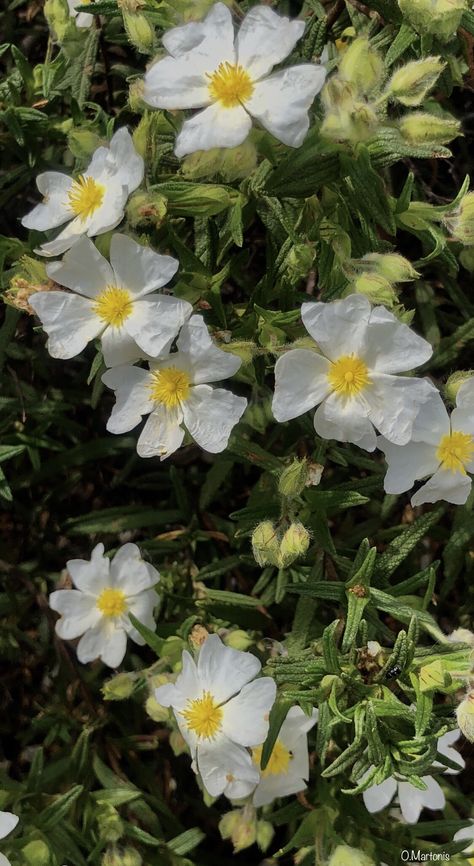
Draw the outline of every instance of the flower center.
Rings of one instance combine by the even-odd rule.
[[[164,404],[168,408],[173,408],[185,400],[189,397],[191,381],[187,373],[175,367],[171,366],[153,373],[153,381],[150,387],[153,399]]]
[[[74,214],[84,221],[91,217],[96,209],[100,207],[103,201],[105,190],[105,186],[98,183],[93,177],[81,175],[73,181],[68,193],[68,204]]]
[[[285,747],[281,741],[277,739],[266,767],[261,773],[262,777],[265,778],[271,775],[278,775],[288,773],[290,762],[293,756],[289,750]],[[260,768],[263,745],[252,749],[252,760]]]
[[[107,617],[113,617],[121,615],[125,611],[127,606],[125,593],[123,591],[108,587],[101,592],[97,599],[96,605],[103,615]]]
[[[458,431],[454,431],[442,437],[439,444],[436,454],[437,458],[441,461],[441,468],[454,472],[466,474],[466,467],[474,455],[474,437],[468,434]]]
[[[208,75],[209,81],[209,93],[212,100],[220,102],[224,108],[234,107],[244,102],[250,98],[254,89],[254,85],[247,71],[241,66],[225,62],[220,64],[216,71],[212,74]]]
[[[355,355],[346,355],[340,357],[333,363],[328,374],[328,379],[332,389],[341,395],[351,397],[358,393],[368,385],[370,385],[369,371],[364,361]]]
[[[114,327],[120,327],[126,319],[130,316],[133,306],[129,290],[113,286],[109,286],[96,297],[93,307],[95,313],[104,321],[108,324]]]
[[[188,729],[195,732],[198,737],[208,739],[213,739],[220,728],[223,714],[221,708],[215,701],[210,692],[204,691],[201,697],[197,699],[188,701],[186,709],[180,713],[185,719]]]

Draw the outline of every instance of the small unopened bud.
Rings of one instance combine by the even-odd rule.
[[[101,138],[95,131],[86,127],[71,128],[71,130],[68,135],[68,147],[76,158],[81,159],[88,159],[100,144]]]
[[[270,564],[276,565],[278,563],[280,547],[276,529],[271,521],[262,521],[254,530],[252,536],[252,544],[253,554],[255,559],[259,565],[264,566]]]
[[[280,563],[281,567],[288,567],[292,562],[306,554],[310,543],[310,535],[307,529],[299,521],[291,524],[284,534],[280,544]]]
[[[102,692],[105,700],[121,700],[129,698],[133,693],[135,686],[135,680],[132,674],[126,673],[121,673],[106,681],[102,688]]]
[[[360,260],[361,266],[365,269],[368,265],[374,268],[375,272],[379,274],[392,283],[406,282],[414,280],[419,274],[413,267],[409,260],[397,253],[370,253],[363,256]]]
[[[219,823],[219,828],[222,838],[227,839],[231,839],[236,853],[249,847],[255,843],[257,838],[257,828],[256,813],[255,808],[248,804],[241,809],[225,814]]]
[[[353,283],[349,286],[348,293],[354,292],[365,295],[373,304],[381,304],[391,309],[398,301],[398,297],[396,292],[391,283],[384,277],[378,274],[369,272],[363,273],[355,279]]]
[[[148,107],[143,99],[144,91],[144,83],[143,79],[137,79],[132,81],[129,87],[129,91],[128,100],[131,110],[137,113],[143,113]]]
[[[474,377],[474,370],[470,370],[468,371],[457,371],[448,378],[444,388],[444,392],[447,399],[450,403],[455,404],[458,392],[461,386],[472,378]],[[461,629],[457,631],[466,631],[468,630]]]
[[[142,866],[143,860],[139,852],[135,848],[127,847],[122,851],[122,857],[121,866]]]
[[[308,468],[308,464],[305,459],[301,460],[295,459],[290,465],[285,468],[281,474],[278,485],[279,493],[283,496],[290,498],[299,496],[304,489],[308,482],[309,473]]]
[[[31,842],[21,849],[21,853],[28,866],[49,866],[51,859],[49,848],[44,841],[38,839]]]
[[[375,866],[374,862],[369,856],[359,849],[356,849],[346,845],[339,845],[334,851],[328,863],[328,866]]]
[[[236,341],[234,340],[227,344],[223,344],[218,347],[230,354],[234,354],[241,358],[243,365],[247,364],[251,362],[257,350],[256,344],[250,341]]]
[[[313,265],[315,253],[314,246],[304,243],[294,244],[286,257],[284,267],[288,278],[294,281],[300,280],[306,277]]]
[[[235,629],[227,634],[224,639],[224,643],[231,648],[242,651],[246,651],[254,642],[253,638],[250,637],[247,632],[241,629]]]
[[[101,804],[98,810],[96,818],[100,839],[107,842],[117,842],[123,836],[124,830],[124,826],[119,814],[115,808],[108,804]]]
[[[272,841],[275,831],[271,823],[260,819],[257,823],[256,841],[258,846],[263,853],[267,851]]]
[[[145,705],[145,709],[149,717],[153,719],[156,722],[168,722],[170,719],[170,713],[169,709],[163,706],[151,695],[146,701]]]
[[[463,13],[468,7],[468,0],[398,0],[399,7],[407,21],[421,34],[429,33],[433,34],[442,41],[447,41],[452,38],[460,26]]]
[[[407,141],[413,144],[422,144],[426,143],[441,144],[447,143],[460,134],[461,130],[461,126],[459,122],[454,119],[440,117],[420,112],[417,112],[407,115],[400,120],[399,124],[399,128],[402,135]]]
[[[127,218],[132,228],[144,227],[160,227],[164,220],[167,212],[167,206],[166,199],[161,195],[157,193],[150,193],[138,192],[131,196],[128,202],[126,210]]]
[[[474,744],[474,691],[471,691],[458,706],[456,710],[456,715],[458,726],[461,731],[467,740]]]
[[[219,829],[222,839],[230,839],[232,835],[238,824],[240,815],[240,811],[234,810],[223,815],[219,822]]]
[[[169,742],[175,756],[177,757],[188,752],[188,747],[184,739],[181,734],[177,731],[173,731],[170,735]]]
[[[434,86],[445,65],[439,57],[427,57],[420,60],[410,62],[395,71],[387,86],[387,92],[400,103],[406,106],[417,106],[422,104],[428,93]]]
[[[452,642],[462,642],[474,647],[474,633],[468,629],[463,628],[456,629],[448,635],[448,640]],[[474,376],[474,370],[473,373]]]
[[[457,209],[445,217],[444,222],[453,238],[461,242],[466,246],[474,246],[474,190],[464,195]]]
[[[339,66],[339,75],[356,87],[359,93],[367,95],[380,86],[384,73],[384,64],[380,55],[372,49],[368,39],[364,37],[359,37],[353,41],[344,53]]]
[[[143,13],[130,11],[123,9],[123,20],[125,29],[128,37],[133,46],[141,53],[146,54],[152,54],[155,47],[155,32],[153,27],[148,19]]]

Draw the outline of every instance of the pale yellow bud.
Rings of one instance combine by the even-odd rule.
[[[400,120],[399,125],[400,131],[403,137],[412,144],[423,144],[427,143],[440,144],[447,143],[460,134],[461,130],[461,125],[457,120],[449,118],[444,118],[420,112],[416,112],[407,115]]]
[[[461,642],[466,643],[474,647],[474,633],[468,629],[464,628],[458,628],[453,631],[449,636],[448,634],[448,639],[453,642]],[[474,376],[474,371],[471,371],[471,376]]]
[[[250,637],[246,631],[239,629],[235,629],[227,634],[224,639],[224,643],[231,648],[242,651],[246,651],[255,641]]]
[[[150,718],[151,718],[156,722],[168,722],[170,719],[170,713],[169,709],[163,706],[151,695],[146,701],[145,706],[146,711]]]
[[[96,816],[100,839],[112,843],[117,842],[123,836],[124,830],[123,823],[117,810],[111,805],[103,803],[99,807]]]
[[[462,199],[457,209],[446,216],[444,222],[453,238],[458,240],[466,246],[474,246],[474,190],[466,194]]]
[[[121,673],[106,681],[102,689],[104,700],[121,700],[129,698],[133,693],[135,686],[135,678],[130,673]]]
[[[407,106],[416,106],[421,105],[428,93],[434,86],[445,65],[439,57],[428,57],[420,60],[410,62],[395,71],[387,86],[387,92],[400,103]]]
[[[405,18],[420,34],[431,33],[442,41],[447,41],[452,38],[460,26],[463,13],[468,7],[468,0],[398,0],[398,4]]]
[[[384,277],[376,273],[363,273],[355,279],[353,283],[348,287],[347,294],[354,292],[365,295],[373,304],[381,304],[391,309],[398,301],[398,296],[391,283]]]
[[[279,557],[279,541],[276,529],[271,521],[262,521],[254,530],[252,534],[252,546],[254,558],[259,565],[264,566],[270,564],[276,565]]]
[[[153,27],[149,20],[143,13],[131,11],[123,10],[123,20],[125,29],[128,37],[133,46],[141,53],[148,54],[153,53],[155,46],[155,32]]]
[[[358,92],[365,95],[380,87],[384,74],[384,64],[380,55],[372,49],[368,39],[364,37],[359,37],[353,41],[344,53],[339,66],[339,75],[344,79],[354,85]]]
[[[466,371],[458,371],[450,376],[447,381],[444,388],[444,392],[447,399],[450,403],[455,404],[458,392],[460,388],[463,384],[474,376],[474,370],[470,370]],[[464,633],[473,634],[465,629],[459,629],[452,634]],[[456,640],[463,640],[465,639],[460,637]]]
[[[31,842],[21,849],[21,853],[28,866],[48,866],[51,862],[51,857],[49,849],[45,842],[38,839]]]
[[[284,469],[280,476],[278,488],[280,494],[288,498],[294,498],[301,494],[308,482],[309,473],[308,468],[308,464],[305,459],[301,460],[295,459],[291,464]]]
[[[272,824],[269,822],[261,819],[257,824],[256,841],[259,848],[264,854],[268,849],[274,836],[275,831]]]
[[[369,856],[359,849],[356,849],[346,845],[339,845],[334,851],[328,863],[328,866],[377,866]]]
[[[420,275],[413,267],[409,260],[397,253],[389,253],[385,254],[375,253],[368,253],[359,260],[362,267],[366,268],[367,264],[388,281],[392,283],[407,282],[413,280]]]
[[[184,739],[181,734],[177,731],[173,731],[170,735],[169,742],[175,756],[177,757],[188,752],[188,747]]]
[[[280,544],[280,567],[287,567],[295,560],[305,555],[309,547],[310,541],[310,535],[307,529],[299,521],[291,524],[284,534]]]
[[[456,712],[457,723],[459,728],[467,740],[474,744],[474,691],[471,691],[457,707]]]

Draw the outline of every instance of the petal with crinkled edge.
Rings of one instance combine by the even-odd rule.
[[[303,143],[309,128],[309,119],[308,112],[316,95],[321,89],[325,81],[326,71],[324,67],[311,64],[304,64],[283,70],[256,84],[253,94],[245,103],[246,110],[255,118],[278,140],[291,147],[299,147]]]
[[[472,482],[469,475],[440,468],[411,498],[411,505],[416,506],[426,503],[434,503],[441,500],[457,505],[464,505],[470,493]]]
[[[275,365],[275,390],[272,403],[272,412],[277,421],[284,422],[297,417],[312,409],[328,396],[330,389],[328,378],[328,373],[330,365],[327,359],[313,351],[304,349],[294,349],[287,352],[278,359]]]
[[[343,356],[354,354],[362,357],[365,350],[367,330],[371,311],[371,304],[365,296],[357,294],[352,294],[346,298],[327,303],[319,302],[311,302],[303,303],[301,310],[303,324],[326,357],[333,361]]]
[[[155,405],[151,395],[151,377],[149,372],[138,367],[125,366],[114,368],[105,372],[102,377],[104,384],[115,391],[116,401],[107,424],[107,431],[118,434],[130,431],[139,424],[143,416],[151,412]]]
[[[48,335],[47,348],[52,357],[60,359],[69,359],[79,354],[91,340],[98,336],[104,328],[104,324],[94,312],[91,301],[78,295],[61,292],[37,292],[29,298],[30,305],[41,320],[42,327]]]
[[[193,388],[189,397],[182,405],[183,418],[187,429],[199,446],[205,450],[214,453],[220,453],[226,448],[231,432],[240,419],[247,406],[247,400],[221,388],[212,388],[207,385],[200,385]]]
[[[251,129],[252,123],[250,116],[241,105],[229,108],[222,108],[219,103],[213,103],[189,119],[185,121],[176,140],[175,153],[179,159],[198,150],[206,151],[217,147],[232,148],[243,143]]]
[[[305,23],[300,20],[291,20],[282,16],[262,4],[250,9],[240,26],[236,41],[237,59],[239,64],[248,71],[253,79],[259,79],[268,73],[276,65],[287,58],[305,31]]]
[[[83,235],[64,256],[62,260],[46,264],[46,271],[49,277],[59,284],[79,294],[94,299],[107,287],[115,283],[114,274],[108,262],[99,252],[91,240]]]

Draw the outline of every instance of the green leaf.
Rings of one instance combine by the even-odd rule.
[[[156,653],[158,657],[161,657],[165,640],[161,638],[154,632],[142,623],[131,613],[129,613],[129,617],[132,624],[139,633],[149,647]]]

